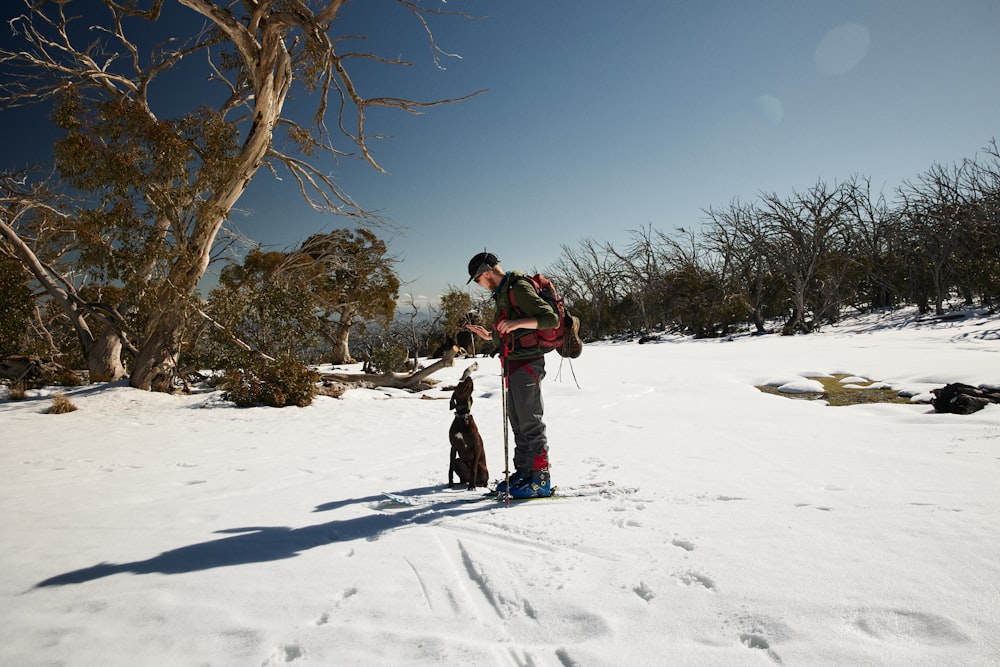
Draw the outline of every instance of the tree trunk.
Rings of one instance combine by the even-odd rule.
[[[179,353],[182,327],[180,306],[161,302],[147,325],[144,341],[137,355],[129,386],[149,391],[168,392],[174,391],[174,380],[178,375]]]
[[[345,324],[342,320],[341,325],[335,330],[332,342],[333,346],[331,363],[336,364],[346,364],[355,363],[355,360],[351,357],[349,347],[350,323]]]
[[[101,336],[95,340],[87,355],[90,382],[115,382],[126,375],[126,370],[121,360],[122,347],[122,340],[116,330],[109,326],[104,329]]]

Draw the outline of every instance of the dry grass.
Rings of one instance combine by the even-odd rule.
[[[841,382],[847,375],[840,374],[831,377],[813,378],[822,384],[824,388],[824,392],[801,393],[791,394],[779,392],[776,387],[766,386],[756,386],[760,391],[789,398],[812,400],[825,400],[832,406],[842,406],[873,403],[900,403],[905,404],[910,402],[909,398],[899,396],[898,392],[892,389],[871,387],[876,384],[872,381],[849,383],[850,387]]]
[[[10,387],[7,397],[8,400],[15,401],[25,400],[27,396],[25,387],[23,383],[17,383]]]
[[[64,394],[58,393],[53,396],[52,407],[46,412],[49,414],[63,414],[75,411],[78,409]]]

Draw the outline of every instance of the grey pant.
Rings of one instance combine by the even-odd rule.
[[[544,407],[540,383],[545,376],[544,357],[540,357],[510,373],[508,381],[508,418],[514,435],[515,447],[513,461],[515,470],[529,474],[534,469],[548,468],[546,427],[543,421]]]

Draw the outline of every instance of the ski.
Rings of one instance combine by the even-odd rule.
[[[610,497],[620,495],[629,495],[638,491],[638,487],[619,486],[613,480],[603,481],[564,486],[552,486],[552,493],[548,496],[521,498],[509,497],[510,502],[518,502],[538,500],[550,500],[564,498],[594,496]],[[493,493],[493,495],[499,502],[508,502],[508,497],[504,494]]]
[[[493,490],[485,492],[474,491],[464,490],[444,490],[412,495],[383,491],[381,493],[385,500],[401,505],[414,506],[433,506],[482,502],[489,501],[508,502],[506,494],[500,494]],[[598,496],[609,497],[632,494],[638,491],[638,487],[621,486],[612,481],[603,481],[553,487],[551,495],[542,497],[520,498],[509,498],[511,502],[518,503],[526,501],[563,499],[575,497]]]
[[[442,491],[413,495],[409,495],[383,491],[381,493],[385,499],[401,505],[416,506],[426,506],[444,504],[473,503],[493,499],[495,495],[491,492],[483,492],[463,490],[458,492]]]

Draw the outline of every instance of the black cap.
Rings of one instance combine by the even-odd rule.
[[[466,284],[472,282],[477,276],[499,264],[499,260],[494,254],[487,252],[481,252],[472,257],[468,264],[469,279]]]

